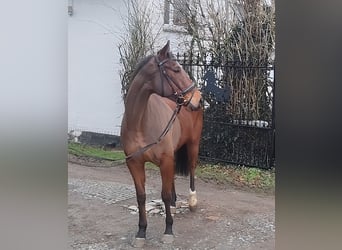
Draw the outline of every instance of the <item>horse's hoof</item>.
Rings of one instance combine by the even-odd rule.
[[[137,248],[141,248],[143,247],[145,242],[145,238],[135,238],[133,241],[133,247]]]
[[[169,244],[173,242],[174,240],[174,236],[170,234],[164,234],[162,238],[162,242],[165,244]]]
[[[191,212],[195,212],[197,208],[197,205],[193,206],[189,206],[189,208]]]

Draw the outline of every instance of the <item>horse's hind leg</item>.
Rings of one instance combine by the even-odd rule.
[[[197,196],[195,188],[195,182],[194,178],[195,174],[195,168],[194,168],[190,170],[190,183],[189,200],[189,207],[190,211],[195,211],[197,207]]]
[[[165,156],[162,161],[160,167],[161,176],[162,180],[162,191],[161,193],[162,199],[165,205],[166,219],[165,218],[166,226],[165,231],[162,240],[165,243],[171,243],[173,240],[173,229],[172,231],[173,219],[171,213],[171,209],[170,207],[171,205],[173,184],[174,180],[174,161],[172,157],[169,157]]]
[[[175,188],[175,183],[174,179],[172,185],[171,200],[171,214],[175,214],[176,212],[176,202],[177,198]]]
[[[142,247],[144,243],[146,236],[147,221],[146,216],[146,211],[145,204],[146,200],[145,185],[145,170],[144,163],[143,163],[131,161],[127,163],[127,164],[135,184],[136,191],[136,195],[139,211],[139,229],[136,235],[136,238],[134,243],[133,244],[137,247]]]
[[[199,152],[198,146],[196,146],[192,144],[192,145],[188,147],[190,171],[190,187],[189,198],[188,203],[189,201],[189,207],[190,211],[195,211],[197,207],[197,196],[195,188],[195,172],[198,156],[198,150]]]

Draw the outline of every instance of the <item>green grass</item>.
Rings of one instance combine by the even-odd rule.
[[[232,181],[232,178],[228,175],[224,174],[224,170],[223,168],[216,165],[213,165],[206,164],[202,165],[199,165],[196,169],[196,176],[206,181],[213,181],[219,184],[224,184]]]
[[[145,168],[149,170],[159,170],[159,167],[154,164],[150,162],[146,162],[148,163],[145,163]]]
[[[204,164],[200,164],[196,170],[196,175],[200,178],[206,181],[211,181],[215,182],[219,184],[233,184],[236,186],[243,187],[254,188],[270,192],[274,192],[275,186],[275,173],[274,169],[268,170],[256,168],[248,167],[242,167],[219,165]]]
[[[249,167],[239,167],[228,165],[222,165],[206,164],[200,163],[196,169],[196,176],[206,181],[214,182],[220,184],[232,184],[241,187],[245,187],[262,190],[269,192],[274,192],[275,186],[275,173],[274,169],[270,170],[267,170]],[[125,156],[124,151],[107,151],[101,148],[77,143],[69,143],[68,145],[69,153],[80,156],[96,157],[105,160],[120,161],[124,162]],[[158,167],[151,163],[146,163],[146,169],[153,170],[158,170]]]
[[[68,146],[68,150],[70,154],[73,154],[79,156],[84,156],[100,158],[104,160],[123,160],[125,159],[125,155],[123,151],[107,151],[102,149],[102,148],[76,143],[69,143]]]

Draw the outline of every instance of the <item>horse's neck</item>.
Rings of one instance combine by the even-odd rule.
[[[130,114],[129,116],[126,116],[128,120],[127,121],[127,127],[131,130],[136,130],[140,128],[142,123],[144,119],[143,119],[149,97],[152,93],[150,89],[146,87],[148,83],[146,84],[136,84],[132,85],[130,90],[127,96],[126,97],[125,113]]]

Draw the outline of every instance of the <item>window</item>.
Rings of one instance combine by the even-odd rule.
[[[173,25],[182,26],[186,25],[186,16],[188,15],[189,11],[189,1],[185,0],[164,0],[164,24],[169,24]]]

